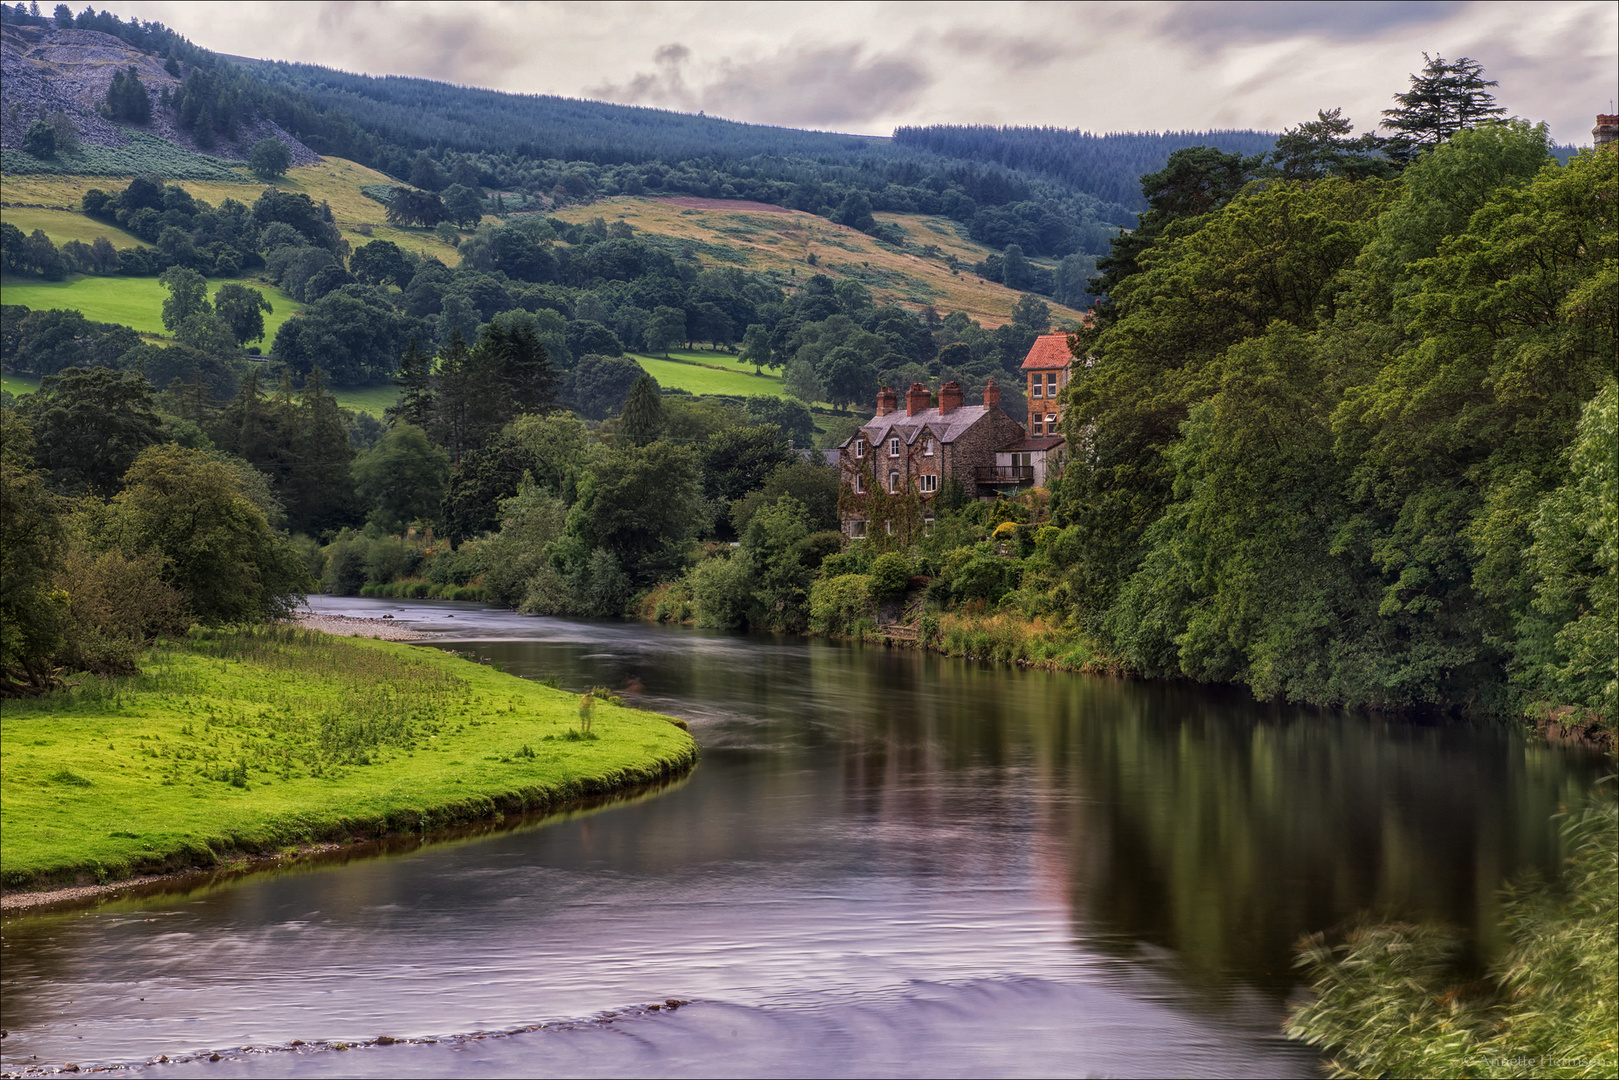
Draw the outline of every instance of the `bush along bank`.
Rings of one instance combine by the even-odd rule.
[[[256,630],[206,631],[156,645],[142,657],[142,674],[125,679],[90,680],[42,699],[8,702],[0,727],[0,775],[7,796],[0,808],[0,874],[7,890],[39,889],[211,866],[223,859],[316,842],[370,839],[538,810],[667,778],[695,764],[696,745],[677,722],[600,698],[590,700],[434,650],[275,626]]]

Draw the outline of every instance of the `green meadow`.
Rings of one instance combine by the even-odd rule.
[[[139,238],[116,226],[107,224],[71,210],[40,207],[7,207],[0,214],[0,219],[30,235],[36,230],[44,232],[57,247],[75,239],[90,245],[99,237],[106,237],[115,248],[119,250],[144,246]]]
[[[786,396],[781,377],[768,371],[755,376],[753,366],[728,353],[676,350],[667,359],[636,353],[627,354],[664,387],[687,390],[696,395]]]
[[[142,333],[160,335],[165,333],[161,318],[162,305],[168,294],[156,277],[112,277],[84,276],[61,282],[46,282],[35,280],[7,280],[0,284],[5,304],[20,304],[35,310],[54,309],[74,309],[92,321],[115,323],[129,326]],[[265,316],[266,335],[260,346],[268,346],[283,323],[305,306],[274,286],[258,280],[242,279],[240,283],[264,292],[275,310]],[[228,280],[209,280],[209,295],[213,296]]]
[[[153,647],[142,660],[143,674],[125,679],[83,678],[78,686],[41,699],[8,700],[0,720],[0,879],[9,887],[37,887],[210,865],[237,855],[311,843],[410,832],[562,805],[572,799],[649,782],[688,768],[696,759],[695,743],[674,721],[649,713],[595,701],[588,722],[581,716],[581,697],[513,676],[433,648],[335,636],[289,627],[206,632]]]

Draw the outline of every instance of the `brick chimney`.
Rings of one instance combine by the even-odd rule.
[[[925,385],[919,382],[914,382],[910,387],[906,396],[906,410],[908,416],[913,416],[927,409],[931,402],[931,393]]]
[[[952,380],[941,387],[939,394],[939,411],[941,416],[954,409],[961,407],[964,403],[964,393],[958,382]]]
[[[1593,130],[1594,145],[1598,149],[1613,143],[1619,139],[1619,115],[1613,114],[1598,114],[1596,126]]]
[[[983,394],[983,403],[986,407],[993,406],[999,406],[1000,400],[1000,391],[993,379],[990,379],[985,386]]]
[[[877,397],[876,416],[881,417],[897,411],[898,405],[897,392],[891,387],[885,386],[879,390]]]

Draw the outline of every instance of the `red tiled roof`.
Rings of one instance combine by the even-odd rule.
[[[1021,366],[1022,370],[1067,368],[1072,362],[1073,357],[1068,347],[1068,334],[1048,334],[1038,336]]]

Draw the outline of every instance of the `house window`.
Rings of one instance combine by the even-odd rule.
[[[1032,453],[1028,452],[1020,452],[1011,454],[1011,462],[1013,466],[1020,467],[1029,467],[1032,463]]]
[[[1045,413],[1045,422],[1048,432],[1053,430],[1058,418],[1056,413]]]
[[[885,524],[887,534],[891,536],[894,534],[894,524],[892,520],[888,520]]]
[[[864,494],[865,491],[862,473],[856,473],[852,479],[853,489],[856,494]]]
[[[934,527],[935,519],[933,515],[925,515],[923,521],[924,535],[931,535]]]
[[[900,456],[901,450],[901,441],[897,436],[889,439],[888,450],[890,457]]]
[[[919,490],[924,493],[929,493],[937,491],[939,476],[931,474],[924,474],[919,477]]]
[[[855,520],[850,522],[849,531],[851,538],[864,538],[866,535],[866,529],[867,523],[863,520]]]
[[[1031,414],[1030,419],[1030,435],[1040,435],[1042,432],[1042,422],[1039,414]]]
[[[862,458],[865,456],[867,445],[864,439],[856,439],[854,443],[854,456],[857,458]]]
[[[923,447],[923,456],[934,457],[934,440],[930,437],[924,440]]]
[[[888,490],[890,494],[895,494],[899,492],[900,473],[896,471],[890,471],[888,478]]]
[[[1031,385],[1030,396],[1037,399],[1043,397],[1043,385],[1041,377],[1038,373],[1031,377]]]
[[[1055,398],[1057,394],[1058,382],[1058,373],[1054,372],[1046,373],[1045,380],[1046,387],[1045,398]]]

